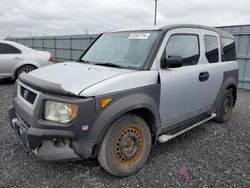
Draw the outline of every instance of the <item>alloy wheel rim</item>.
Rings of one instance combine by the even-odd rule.
[[[22,70],[22,74],[23,72],[27,73],[33,70],[33,68],[25,68]]]

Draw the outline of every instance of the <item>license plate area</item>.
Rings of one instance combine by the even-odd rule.
[[[26,145],[27,145],[27,135],[28,129],[24,126],[20,120],[17,119],[19,118],[16,118],[12,119],[12,126],[21,144]]]

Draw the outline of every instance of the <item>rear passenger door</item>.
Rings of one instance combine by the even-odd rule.
[[[204,51],[204,33],[202,29],[186,28],[174,29],[167,33],[157,56],[159,75],[160,73],[161,87],[160,112],[162,123],[167,126],[197,115],[210,109],[213,103],[213,99],[216,92],[214,91],[217,80],[218,82],[217,76],[213,69],[207,61]],[[160,59],[164,57],[170,57],[173,56],[181,56],[183,59],[183,66],[179,68],[174,68],[160,69]]]
[[[203,30],[202,36],[203,38],[203,43],[205,54],[203,65],[203,70],[207,71],[209,74],[209,78],[206,83],[207,84],[201,85],[201,93],[202,97],[201,100],[203,100],[204,106],[213,106],[218,93],[223,81],[224,67],[223,69],[224,64],[222,63],[221,62],[221,54],[220,39],[217,33],[212,31],[207,30]]]

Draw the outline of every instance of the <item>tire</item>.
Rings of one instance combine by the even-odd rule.
[[[135,115],[131,114],[127,114],[122,116],[113,122],[102,139],[97,157],[101,166],[110,173],[115,176],[121,177],[125,177],[133,174],[139,171],[145,164],[147,160],[150,153],[151,147],[151,134],[148,126],[146,122],[141,118]]]
[[[31,65],[25,65],[21,67],[20,67],[17,72],[16,74],[16,78],[17,78],[21,75],[20,74],[24,72],[27,73],[34,70],[35,68],[36,70],[36,67]]]
[[[234,99],[233,94],[230,90],[226,89],[223,94],[222,99],[220,102],[219,106],[217,108],[216,113],[217,115],[215,119],[216,122],[221,123],[227,122],[230,118],[234,104]]]

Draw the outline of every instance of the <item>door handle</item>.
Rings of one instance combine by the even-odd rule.
[[[199,81],[201,82],[205,81],[209,79],[209,73],[205,71],[206,72],[201,72],[199,75]]]
[[[19,57],[15,57],[14,60],[21,60],[23,59]]]

